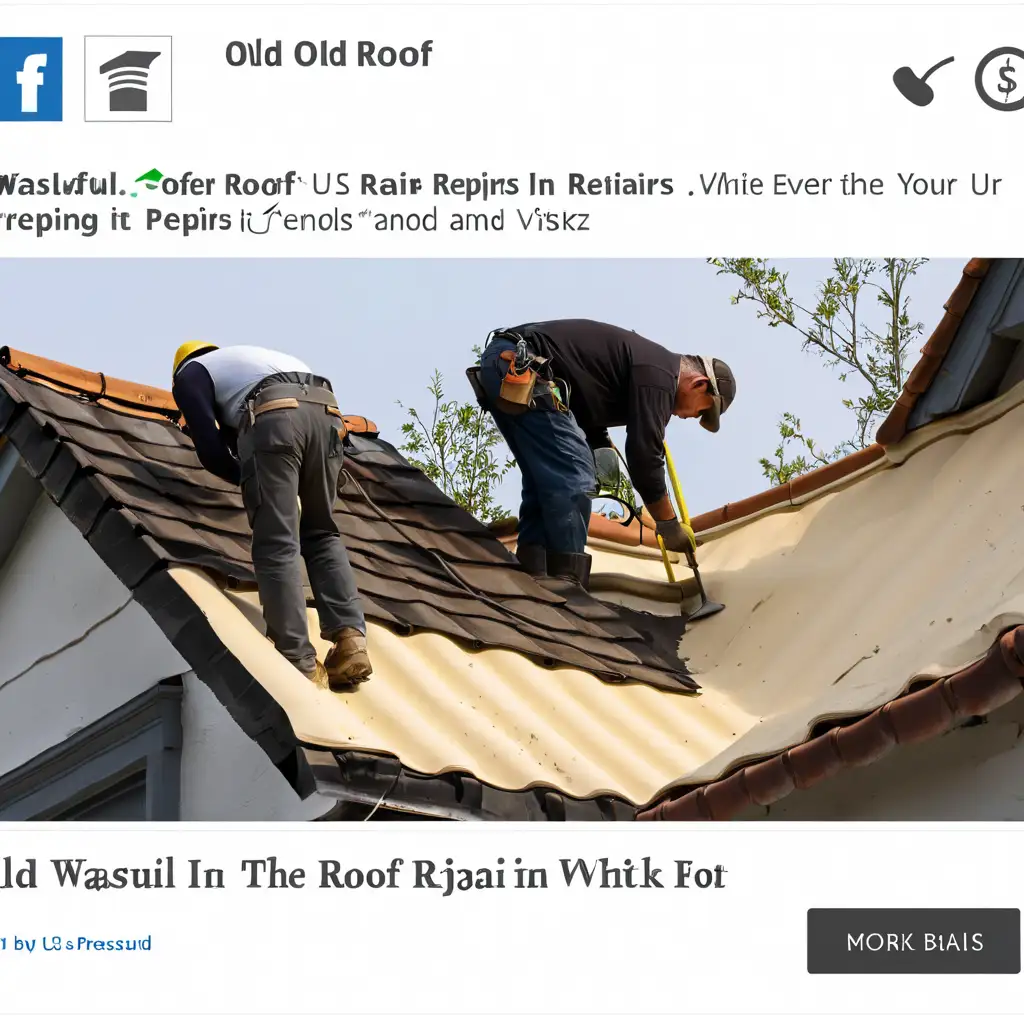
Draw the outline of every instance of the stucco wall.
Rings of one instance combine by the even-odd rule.
[[[333,806],[332,800],[315,796],[303,804],[256,744],[249,739],[207,688],[191,674],[189,666],[64,515],[48,498],[40,495],[9,557],[0,567],[0,776],[46,750],[168,677],[184,675],[181,800],[183,820],[301,820],[317,816]],[[5,510],[0,492],[0,516]]]
[[[12,553],[0,569],[0,775],[63,740],[165,678],[184,672],[187,666],[145,612],[133,602],[129,591],[115,578],[63,514],[45,497],[39,498]]]
[[[202,821],[300,821],[315,818],[334,807],[333,799],[315,795],[302,802],[256,743],[247,736],[209,689],[191,672],[184,677],[185,689],[182,713],[183,739],[181,793],[182,819]]]

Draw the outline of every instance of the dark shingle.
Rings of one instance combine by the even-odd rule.
[[[419,631],[439,633],[466,647],[507,649],[547,666],[567,666],[592,673],[611,683],[629,679],[667,690],[693,692],[696,687],[681,661],[660,656],[622,616],[581,591],[568,600],[543,588],[519,567],[502,543],[375,434],[351,434],[336,513],[370,620],[403,635]],[[186,435],[172,421],[101,408],[87,396],[63,393],[0,368],[1,409],[13,444],[50,493],[122,580],[136,586],[162,564],[183,564],[206,570],[226,585],[252,587],[254,580],[249,551],[249,529],[237,490],[203,470]]]

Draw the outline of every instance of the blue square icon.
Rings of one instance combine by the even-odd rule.
[[[0,37],[0,121],[62,121],[63,104],[62,59],[62,37]]]

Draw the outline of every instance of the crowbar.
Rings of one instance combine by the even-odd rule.
[[[704,618],[724,610],[724,605],[708,599],[701,577],[696,556],[696,539],[671,454],[667,442],[663,442],[667,472],[671,483],[680,522],[687,534],[690,541],[690,547],[686,554],[687,563],[694,576],[701,599],[701,604],[697,610],[688,616],[689,621]],[[670,581],[674,583],[674,576],[664,543],[659,536],[659,544]]]
[[[663,442],[667,470],[674,495],[679,520],[690,542],[690,549],[686,554],[687,564],[691,571],[699,589],[701,604],[696,611],[688,616],[688,621],[710,616],[724,610],[724,605],[708,599],[699,570],[696,557],[696,539],[678,478],[667,442]],[[673,583],[677,582],[669,554],[662,538],[658,536],[658,543],[669,582]],[[643,520],[639,511],[618,497],[609,495],[604,496],[621,504],[631,513],[623,525],[628,525],[635,518],[643,524]],[[625,459],[613,443],[614,449],[622,465],[626,466]]]

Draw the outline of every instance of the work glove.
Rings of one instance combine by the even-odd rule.
[[[656,521],[656,533],[662,540],[667,550],[679,553],[686,553],[692,550],[692,545],[688,535],[677,518],[668,520]]]
[[[594,456],[597,480],[599,492],[617,494],[622,479],[620,464],[617,452],[612,448],[605,447],[594,450]]]

